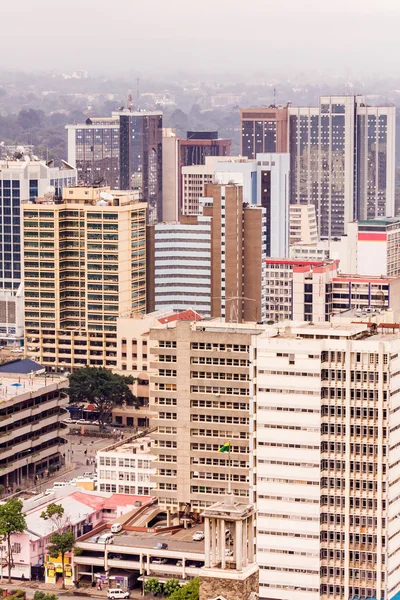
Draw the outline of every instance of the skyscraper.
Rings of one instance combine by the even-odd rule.
[[[250,159],[255,159],[257,153],[261,153],[276,152],[283,153],[287,152],[288,146],[288,107],[281,107],[272,106],[267,108],[261,108],[241,109],[241,154]]]
[[[50,204],[39,200],[23,205],[25,278],[25,329],[28,354],[51,370],[69,370],[88,365],[93,366],[116,367],[117,318],[120,314],[145,312],[146,302],[146,204],[138,201],[133,191],[116,191],[111,194],[109,188],[64,188],[63,199]]]
[[[162,220],[162,112],[156,111],[132,111],[128,109],[113,113],[113,117],[119,118],[120,128],[120,188],[126,190],[130,189],[139,191],[140,199],[148,203],[148,223],[152,224]]]
[[[323,237],[335,237],[347,232],[347,224],[356,219],[371,219],[377,217],[394,216],[395,144],[395,107],[368,107],[361,96],[322,96],[318,107],[289,107],[289,148],[291,160],[291,203],[315,204],[319,235]]]
[[[23,336],[23,252],[21,238],[21,203],[33,200],[39,196],[60,197],[64,186],[76,184],[76,170],[66,163],[60,168],[54,167],[52,162],[47,164],[39,159],[26,157],[26,160],[21,153],[19,159],[15,158],[0,161],[0,337],[1,343],[10,343],[14,341],[14,336],[19,337]]]
[[[154,223],[162,219],[162,111],[133,111],[129,109],[122,109],[112,113],[112,118],[90,118],[83,124],[67,125],[68,135],[68,157],[72,165],[76,165],[80,182],[86,185],[100,184],[110,186],[112,190],[138,190],[141,200],[148,203],[148,223]]]
[[[218,131],[208,132],[202,132],[188,131],[186,140],[180,140],[180,166],[204,165],[206,156],[228,156],[230,153],[231,139],[218,138]]]

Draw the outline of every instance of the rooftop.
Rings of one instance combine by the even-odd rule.
[[[32,373],[45,373],[45,367],[35,362],[28,358],[24,358],[22,359],[17,359],[6,362],[0,365],[0,376],[7,374],[11,374],[28,375]]]
[[[146,436],[147,437],[142,437],[135,440],[129,441],[120,445],[115,444],[108,448],[105,448],[99,451],[98,450],[98,455],[110,453],[111,452],[119,454],[149,454],[150,450],[150,445],[151,441],[150,437]]]
[[[0,373],[0,403],[3,401],[12,399],[24,394],[36,392],[40,390],[55,384],[63,384],[63,388],[67,382],[66,377],[53,375],[35,376],[31,374],[18,374]]]

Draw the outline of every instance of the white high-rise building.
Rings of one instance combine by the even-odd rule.
[[[397,598],[400,590],[400,460],[400,339],[385,327],[383,334],[374,332],[364,323],[343,325],[292,323],[286,322],[274,337],[268,332],[253,338],[257,384],[256,435],[257,559],[260,570],[260,598],[282,600],[332,600],[376,598]]]
[[[77,171],[64,161],[62,168],[54,167],[53,162],[47,163],[36,158],[24,156],[20,152],[18,160],[14,154],[13,158],[0,161],[0,344],[11,344],[17,339],[22,339],[24,322],[23,315],[24,308],[23,279],[23,251],[21,237],[21,203],[34,202],[36,198],[47,196],[50,201],[61,196],[63,187],[76,184]],[[27,242],[27,253],[29,257],[29,243]]]

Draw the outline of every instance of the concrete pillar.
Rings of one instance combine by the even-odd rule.
[[[217,557],[217,541],[216,522],[214,518],[211,521],[211,564],[213,567],[216,565]]]
[[[248,564],[248,547],[247,543],[248,537],[248,519],[246,519],[242,524],[243,529],[242,530],[242,564],[245,568]]]
[[[170,527],[171,525],[171,512],[170,508],[167,508],[167,527]]]
[[[243,543],[243,532],[242,521],[238,520],[235,524],[235,548],[236,570],[241,572],[243,565],[242,553]]]
[[[204,533],[205,537],[204,541],[205,561],[205,567],[210,567],[210,550],[211,552],[210,543],[210,519],[206,516],[204,523]]]
[[[254,528],[255,524],[254,519],[254,515],[251,515],[249,519],[248,520],[248,559],[250,563],[254,563]]]
[[[226,568],[226,564],[225,543],[225,520],[221,518],[220,525],[220,536],[219,544],[221,555],[221,568],[224,569]]]

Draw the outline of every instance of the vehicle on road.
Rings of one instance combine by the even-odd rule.
[[[197,531],[193,534],[192,539],[194,541],[203,541],[205,537],[204,532],[202,531]]]
[[[105,543],[103,544],[111,543],[109,544],[113,543],[113,535],[111,534],[104,534],[100,535],[96,541],[98,542],[96,543]]]
[[[115,534],[120,532],[121,530],[122,532],[122,525],[119,523],[114,523],[111,527],[111,533]]]
[[[107,597],[110,599],[114,600],[124,599],[128,599],[130,596],[129,591],[118,588],[113,589],[113,588],[109,589],[108,588]]]

